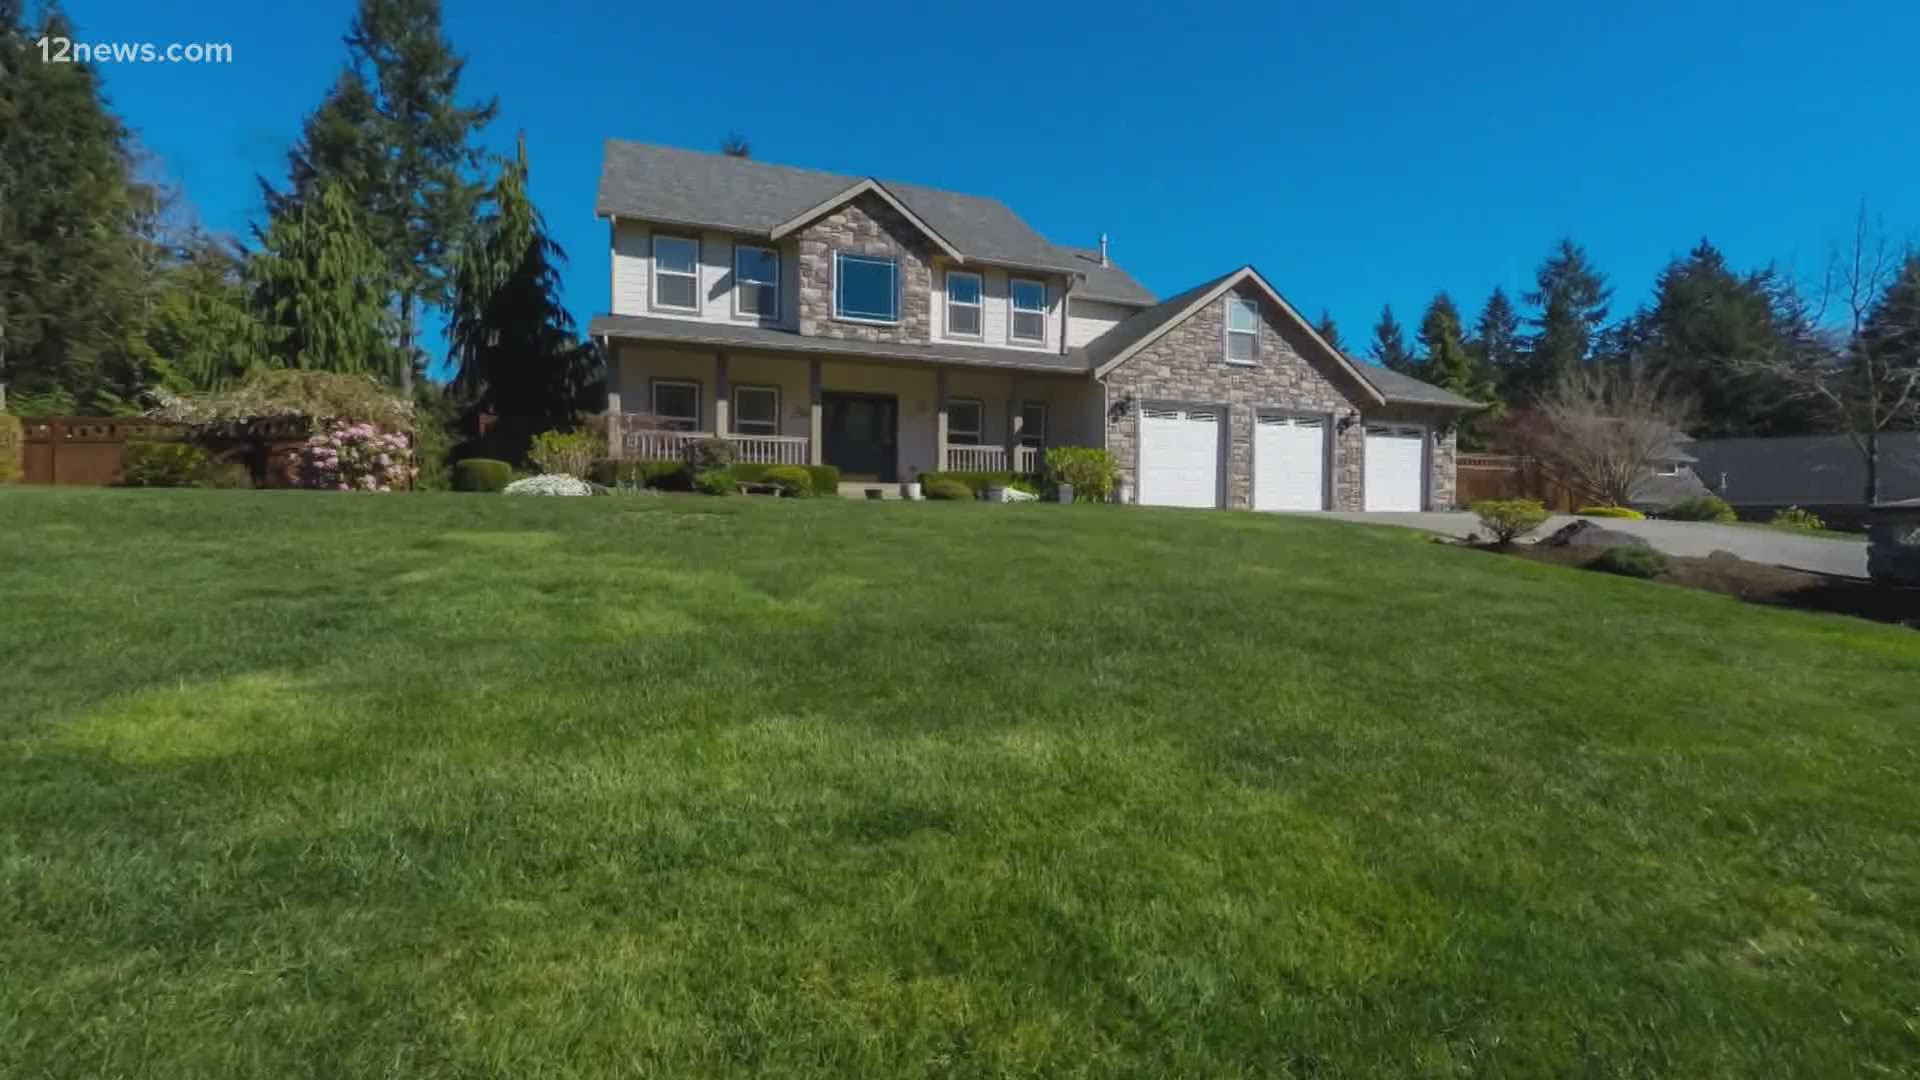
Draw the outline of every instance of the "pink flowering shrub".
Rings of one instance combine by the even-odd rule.
[[[409,436],[403,432],[383,432],[371,423],[335,422],[328,431],[311,437],[301,452],[301,486],[320,489],[387,492],[408,487],[416,473]]]

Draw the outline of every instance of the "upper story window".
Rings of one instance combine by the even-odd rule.
[[[1242,297],[1228,297],[1226,311],[1226,361],[1233,363],[1252,364],[1257,362],[1259,317],[1257,307],[1254,302]]]
[[[698,281],[699,243],[692,238],[655,234],[653,238],[654,286],[654,306],[661,308],[695,311],[699,310],[699,288]]]
[[[776,320],[779,316],[779,253],[775,249],[736,244],[734,251],[734,302],[736,314]]]
[[[1046,288],[1043,282],[1016,278],[1010,281],[1010,292],[1012,315],[1009,331],[1011,339],[1017,341],[1040,342],[1045,340],[1046,300]]]
[[[977,338],[982,336],[982,279],[978,273],[949,271],[946,276],[947,315],[946,332],[952,336]]]
[[[861,255],[843,252],[835,252],[834,313],[836,318],[889,323],[897,322],[899,303],[897,262],[893,257]]]

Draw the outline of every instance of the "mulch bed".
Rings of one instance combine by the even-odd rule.
[[[1669,572],[1653,581],[1719,593],[1748,602],[1852,616],[1920,629],[1920,588],[1898,587],[1751,562],[1722,551],[1706,558],[1669,556]],[[1478,550],[1515,556],[1533,561],[1580,569],[1589,568],[1604,548],[1558,547],[1521,543],[1505,548],[1490,544],[1468,545]]]

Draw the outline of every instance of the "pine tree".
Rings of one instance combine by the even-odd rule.
[[[1347,351],[1346,346],[1341,337],[1338,327],[1329,310],[1323,307],[1315,327],[1317,333],[1337,350],[1343,353]]]
[[[1487,376],[1504,388],[1521,361],[1520,319],[1502,288],[1496,286],[1488,298],[1476,323],[1475,332],[1468,344],[1469,349]]]
[[[407,361],[392,345],[392,318],[381,282],[388,263],[344,184],[320,180],[303,199],[287,203],[264,231],[262,249],[253,255],[246,269],[255,311],[263,326],[266,364],[279,367],[367,374],[391,380]]]
[[[198,233],[188,240],[178,259],[162,271],[157,284],[156,310],[149,336],[153,351],[169,377],[184,389],[216,389],[238,380],[265,360],[265,329],[255,315],[245,278],[246,264],[242,254]]]
[[[416,343],[424,313],[448,308],[459,251],[487,187],[477,173],[484,155],[474,140],[498,109],[496,101],[459,105],[456,95],[464,64],[442,32],[440,0],[361,0],[345,40],[351,64],[307,122],[301,142],[290,155],[290,192],[268,200],[275,210],[277,198],[310,198],[306,193],[322,181],[332,181],[352,193],[365,227],[388,263],[375,277],[393,291],[397,313],[397,348],[408,360],[395,371],[395,382],[408,391],[422,361]]]
[[[152,192],[135,178],[130,134],[106,106],[92,67],[79,63],[42,63],[32,51],[38,37],[77,37],[58,7],[48,5],[37,28],[27,28],[18,0],[0,1],[0,383],[9,383],[12,404],[47,411],[121,412],[134,410],[155,376],[144,341],[146,243],[143,222],[153,211]]]
[[[1575,370],[1593,355],[1595,336],[1605,321],[1612,292],[1599,272],[1593,268],[1583,248],[1565,238],[1538,268],[1535,289],[1523,297],[1540,312],[1528,320],[1534,329],[1516,388],[1522,397],[1532,400],[1562,375]]]
[[[1434,296],[1423,316],[1419,338],[1425,352],[1422,375],[1426,380],[1459,396],[1488,404],[1491,408],[1463,419],[1458,435],[1460,447],[1469,450],[1483,449],[1489,440],[1488,429],[1504,414],[1494,382],[1484,376],[1481,367],[1463,341],[1459,311],[1446,292]]]
[[[1374,339],[1369,352],[1376,362],[1394,371],[1411,375],[1418,375],[1418,366],[1408,346],[1402,329],[1393,316],[1390,305],[1384,305],[1379,319],[1374,328]]]
[[[604,373],[594,349],[580,342],[574,321],[562,301],[560,270],[566,259],[528,195],[528,164],[523,140],[513,161],[504,163],[490,196],[493,212],[478,227],[474,242],[465,252],[458,269],[449,338],[455,372],[449,389],[466,407],[470,418],[484,412],[499,418],[495,429],[506,455],[516,459],[524,453],[526,438],[540,431],[574,426],[582,412],[597,412],[604,404]]]

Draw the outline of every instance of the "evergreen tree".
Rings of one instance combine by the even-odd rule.
[[[44,411],[131,412],[154,376],[144,339],[144,221],[153,211],[152,191],[135,179],[129,132],[106,107],[92,67],[79,63],[41,63],[32,43],[40,37],[77,37],[59,9],[49,4],[38,27],[27,28],[19,0],[0,0],[0,383],[10,384],[11,402]]]
[[[1346,346],[1341,337],[1338,327],[1329,310],[1323,307],[1315,327],[1317,333],[1337,350],[1343,353],[1347,351]]]
[[[1562,375],[1575,370],[1593,356],[1596,334],[1605,322],[1612,291],[1600,273],[1591,264],[1583,248],[1565,238],[1536,271],[1536,288],[1525,296],[1525,301],[1540,311],[1528,320],[1534,329],[1515,387],[1523,398],[1534,399]]]
[[[265,360],[265,330],[253,311],[242,254],[197,233],[188,241],[178,260],[163,270],[157,284],[156,310],[149,334],[152,348],[170,380],[184,389],[217,389],[238,380]]]
[[[498,109],[494,100],[463,106],[455,100],[464,64],[442,32],[440,0],[361,0],[345,40],[351,64],[307,123],[301,141],[290,156],[291,191],[268,201],[278,211],[278,198],[306,199],[320,181],[331,181],[352,192],[362,220],[388,264],[377,276],[395,295],[398,351],[408,359],[394,373],[401,388],[408,391],[423,360],[416,345],[423,313],[448,308],[459,251],[487,186],[477,174],[483,155],[474,140]]]
[[[1459,396],[1488,404],[1490,408],[1463,419],[1458,433],[1459,445],[1465,450],[1480,450],[1488,444],[1491,425],[1504,414],[1494,383],[1483,375],[1481,367],[1464,343],[1459,311],[1446,292],[1434,296],[1423,316],[1419,337],[1425,353],[1421,376],[1428,381]]]
[[[1469,350],[1480,365],[1483,372],[1504,390],[1521,362],[1521,320],[1502,288],[1496,286],[1488,298],[1476,323],[1474,335],[1468,344]]]
[[[490,197],[493,212],[481,223],[458,268],[449,340],[455,371],[449,390],[467,407],[469,417],[488,412],[498,418],[495,430],[502,442],[514,442],[502,451],[516,460],[525,451],[525,439],[540,431],[574,426],[581,414],[604,408],[604,374],[596,351],[580,341],[574,321],[562,301],[560,271],[566,259],[528,195],[528,164],[523,140],[513,161],[504,163]]]
[[[1384,305],[1379,319],[1374,328],[1374,339],[1369,351],[1374,360],[1393,371],[1411,375],[1418,375],[1418,366],[1408,346],[1402,329],[1393,316],[1390,305]]]
[[[265,360],[270,366],[349,373],[363,373],[390,380],[408,361],[392,344],[392,316],[381,284],[387,261],[344,185],[320,180],[304,199],[290,201],[263,231],[263,248],[252,257],[246,269],[255,311],[263,326]]]

